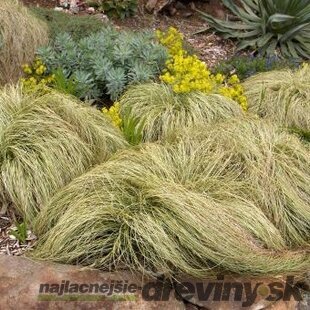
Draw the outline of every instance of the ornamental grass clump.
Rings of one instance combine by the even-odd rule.
[[[30,221],[34,218],[39,210],[57,190],[93,166],[106,160],[116,151],[126,145],[121,133],[99,112],[76,101],[70,97],[50,91],[47,95],[27,94],[23,93],[21,88],[10,86],[0,91],[0,149],[1,195],[6,202],[11,204],[20,215]]]
[[[246,199],[251,199],[255,205],[262,210],[279,231],[285,240],[287,245],[295,247],[302,246],[309,246],[310,234],[310,149],[296,137],[288,133],[269,121],[258,119],[235,119],[219,123],[215,126],[186,131],[184,133],[185,138],[193,137],[202,143],[208,138],[210,148],[216,148],[222,155],[225,165],[238,168],[239,174],[238,178],[248,185],[235,192]]]
[[[135,123],[135,127],[138,131],[142,131],[142,141],[148,141],[165,140],[169,135],[174,133],[175,130],[193,126],[201,123],[206,124],[220,120],[238,116],[243,117],[243,112],[240,106],[234,101],[226,97],[216,94],[212,94],[208,95],[201,92],[193,92],[181,94],[176,94],[169,85],[163,84],[151,83],[149,84],[143,84],[132,87],[124,94],[120,101],[120,113],[123,120],[123,131],[126,133],[131,123]]]
[[[47,26],[41,21],[36,18],[30,13],[26,7],[16,0],[1,0],[0,11],[0,84],[4,84],[8,82],[16,81],[21,75],[21,66],[24,64],[32,61],[34,57],[36,49],[48,42]]]
[[[241,127],[241,121],[235,120],[238,125],[231,127],[228,138],[221,140],[229,126],[224,124],[204,127],[204,135],[189,134],[183,131],[184,136],[172,144],[145,144],[136,149],[127,149],[72,182],[56,194],[42,210],[35,223],[35,231],[40,237],[38,246],[34,253],[36,258],[68,263],[77,263],[106,270],[122,269],[126,268],[154,275],[164,274],[176,278],[182,274],[202,277],[219,272],[232,272],[241,274],[262,275],[302,272],[310,267],[309,244],[297,241],[293,232],[299,227],[298,241],[309,241],[309,193],[307,179],[309,172],[304,160],[309,156],[300,141],[287,134],[265,129],[266,124],[245,122]],[[260,199],[267,204],[262,206],[254,191],[257,184],[262,188],[263,181],[267,182],[264,188],[268,192]],[[266,134],[274,143],[274,155],[268,162],[271,146],[263,139]],[[276,199],[271,197],[270,183],[276,190]],[[291,225],[285,229],[284,223],[279,223],[282,219]],[[295,158],[296,151],[305,158]],[[270,171],[273,166],[276,180]],[[297,203],[290,201],[297,195]],[[282,207],[278,207],[277,200],[281,200]],[[255,155],[259,156],[255,167]],[[265,159],[265,166],[260,162]],[[254,134],[252,127],[257,129]]]
[[[304,64],[299,70],[295,71],[291,70],[273,71],[256,75],[246,80],[243,84],[249,103],[249,110],[265,118],[269,118],[283,126],[298,130],[309,134],[310,128],[310,68],[309,64]]]

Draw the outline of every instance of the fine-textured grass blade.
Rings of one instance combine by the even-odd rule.
[[[142,131],[142,141],[148,141],[165,140],[169,135],[174,133],[177,129],[191,126],[201,123],[205,124],[236,116],[243,116],[242,110],[238,104],[232,100],[219,95],[209,95],[197,92],[185,94],[175,94],[169,85],[153,83],[149,84],[144,84],[135,86],[129,89],[120,100],[121,110],[121,115],[125,122],[129,118],[136,123],[136,127]]]
[[[285,127],[294,127],[308,131],[310,130],[310,69],[309,65],[305,65],[304,67],[296,71],[289,70],[268,72],[256,75],[246,80],[243,84],[249,104],[249,110],[259,115],[259,116],[269,118],[281,125]]]
[[[96,164],[107,160],[115,151],[127,145],[120,132],[98,111],[90,107],[85,106],[74,99],[65,95],[52,92],[45,95],[24,95],[20,87],[7,87],[0,91],[0,163],[1,195],[6,202],[10,202],[13,208],[26,219],[31,221],[40,209],[57,190]]]
[[[145,144],[134,150],[126,150],[72,182],[62,190],[44,207],[35,224],[35,232],[40,236],[39,245],[33,256],[37,258],[69,263],[77,263],[106,270],[129,269],[153,275],[163,274],[177,278],[180,274],[202,277],[221,271],[255,275],[265,275],[302,272],[309,267],[310,258],[307,252],[309,248],[310,226],[309,152],[297,138],[264,121],[234,119],[196,129],[192,128],[182,130],[170,144]]]
[[[21,75],[21,69],[22,65],[32,61],[34,57],[37,48],[42,45],[47,44],[48,40],[48,34],[47,25],[33,16],[24,5],[17,0],[1,0],[0,9],[0,85],[17,80]]]

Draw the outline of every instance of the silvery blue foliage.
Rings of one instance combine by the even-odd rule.
[[[113,100],[117,100],[124,91],[128,85],[152,80],[156,78],[164,67],[168,56],[166,48],[156,42],[154,34],[149,32],[140,32],[118,31],[112,27],[107,27],[102,31],[91,35],[76,42],[71,38],[69,34],[59,34],[53,44],[51,45],[38,49],[38,55],[43,61],[47,67],[49,72],[53,72],[59,68],[61,68],[67,78],[74,77],[78,87],[81,98],[95,99],[107,95]]]

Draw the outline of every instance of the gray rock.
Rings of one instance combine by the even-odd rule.
[[[184,303],[174,298],[174,294],[171,294],[169,301],[148,301],[143,299],[140,289],[134,292],[132,286],[130,294],[127,289],[125,294],[114,294],[116,299],[102,300],[104,294],[99,293],[100,300],[90,301],[91,295],[81,292],[69,295],[67,294],[59,295],[56,293],[51,294],[51,290],[61,292],[61,284],[69,281],[71,286],[67,288],[75,288],[71,285],[77,284],[81,286],[81,284],[97,284],[104,285],[101,289],[105,289],[106,285],[110,285],[117,282],[123,284],[127,281],[129,289],[129,284],[134,284],[141,287],[148,279],[143,279],[128,272],[110,273],[101,272],[97,270],[85,269],[76,266],[64,265],[35,261],[22,257],[16,257],[4,255],[0,255],[0,309],[6,310],[33,309],[41,310],[52,309],[76,310],[101,309],[111,310],[126,309],[139,310],[137,309],[151,310],[155,309],[172,310],[185,310]],[[126,297],[133,301],[125,301],[117,299],[116,296],[123,299]],[[79,298],[79,301],[68,301],[69,296],[73,299]],[[42,294],[38,293],[41,287]]]
[[[163,285],[158,281],[127,272],[106,272],[74,266],[35,261],[22,257],[0,255],[0,309],[8,310],[31,309],[51,309],[80,310],[96,309],[115,310],[121,309],[146,310],[196,310],[200,309],[221,310],[235,310],[240,309],[257,310],[261,309],[286,310],[309,309],[309,298],[302,301],[295,301],[292,297],[291,301],[269,301],[265,298],[272,293],[269,284],[276,283],[285,286],[286,277],[268,278],[256,278],[228,277],[202,280],[190,278],[184,278],[170,286],[170,282],[166,282],[167,286]],[[241,302],[235,299],[237,288],[233,286],[230,294],[223,298],[225,284],[232,285],[238,283],[243,287]],[[247,285],[252,292],[256,290],[255,296],[247,306],[242,304],[246,299],[245,290]],[[116,291],[112,295],[108,293],[114,282],[114,289],[119,283],[124,292],[120,293]],[[209,283],[213,284],[213,289],[208,291]],[[209,297],[203,301],[202,296],[206,297],[209,292]],[[198,290],[200,284],[200,297]],[[154,283],[160,285],[155,287]],[[191,287],[191,291],[187,290]]]
[[[250,310],[270,309],[277,310],[290,310],[297,309],[304,304],[304,301],[292,298],[288,301],[281,299],[277,301],[271,301],[268,297],[275,293],[269,288],[273,287],[280,289],[280,293],[284,293],[286,284],[286,277],[268,278],[258,278],[226,276],[222,278],[211,278],[203,280],[189,278],[185,278],[179,283],[174,284],[177,295],[181,295],[184,302],[186,302],[190,305],[195,305],[199,309],[222,310],[237,310],[241,309]],[[298,282],[296,277],[294,280],[295,285]],[[302,296],[299,293],[294,296]]]

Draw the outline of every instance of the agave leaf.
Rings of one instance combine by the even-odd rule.
[[[259,22],[260,20],[259,16],[257,16],[253,10],[253,14],[248,14],[245,10],[238,6],[231,0],[222,0],[223,4],[229,9],[237,16],[245,22],[250,21]]]
[[[268,44],[268,46],[266,43],[265,49],[265,53],[268,55],[274,55],[275,53],[276,48],[278,44],[278,41],[275,39],[271,40]],[[264,54],[263,52],[262,54]]]
[[[291,41],[286,41],[286,43],[288,47],[288,49],[290,53],[293,57],[293,58],[297,58],[299,57],[295,48],[295,46],[293,42]]]
[[[257,45],[258,47],[262,47],[268,43],[274,36],[273,34],[269,33],[267,33],[257,40]]]
[[[261,2],[266,11],[270,11],[271,12],[276,10],[276,6],[275,1],[271,0],[262,0],[259,2]]]
[[[241,39],[251,39],[255,38],[256,43],[255,45],[257,46],[257,38],[256,38],[259,33],[260,35],[261,31],[260,29],[258,29],[248,32],[236,32],[236,31],[223,34],[223,36],[225,39],[232,38],[236,37],[238,34],[238,38]]]
[[[224,38],[234,38],[240,41],[238,45],[238,51],[242,48],[251,47],[260,48],[264,53],[273,54],[271,47],[275,48],[279,46],[283,56],[288,57],[304,57],[308,58],[310,47],[310,0],[240,0],[240,6],[235,4],[233,0],[222,0],[223,4],[241,21],[237,22],[225,21],[214,18],[207,14],[200,12],[203,18],[209,22],[209,25],[217,31],[223,34]]]
[[[238,51],[242,50],[248,47],[253,47],[254,49],[257,45],[257,40],[255,39],[253,40],[244,40],[238,45],[237,50]]]
[[[221,30],[222,31],[233,30],[231,29],[240,30],[252,30],[258,27],[259,27],[260,24],[258,23],[250,23],[246,24],[238,22],[239,23],[221,20],[215,18],[210,15],[198,10],[197,10],[205,19],[207,21],[211,24],[216,24]],[[229,29],[224,29],[227,28]]]
[[[299,22],[302,23],[309,22],[310,20],[310,5],[308,6],[299,12],[297,15],[299,19]]]
[[[305,37],[301,37],[301,36],[297,38],[293,38],[297,41],[295,42],[298,42],[300,46],[308,52],[310,51],[310,40],[306,40],[308,39]]]
[[[274,32],[279,33],[283,33],[285,32],[287,27],[291,27],[294,23],[296,21],[296,17],[288,15],[282,14],[275,14],[271,16],[270,16],[267,23],[267,27],[271,29]]]
[[[243,7],[247,14],[248,13],[250,15],[251,15],[255,18],[257,18],[257,16],[256,12],[258,11],[258,6],[257,9],[255,9],[247,4],[247,1],[244,1],[243,3]]]
[[[254,37],[261,34],[261,29],[255,29],[255,30],[247,32],[241,32],[235,33],[235,36],[238,36],[238,38],[249,38]]]
[[[291,55],[287,47],[287,43],[285,41],[284,43],[280,43],[280,48],[281,52],[285,57],[290,58],[291,58]]]
[[[288,12],[290,12],[292,14],[296,14],[301,16],[305,14],[309,14],[310,6],[310,4],[308,0],[291,0],[290,2],[289,0]]]
[[[246,6],[251,8],[252,10],[257,12],[259,10],[259,6],[258,5],[257,0],[244,0],[243,2]]]
[[[309,27],[310,23],[306,24],[303,24],[299,25],[296,27],[290,30],[281,37],[280,42],[283,42],[291,39],[296,36],[296,34],[300,32],[303,29],[307,27]]]
[[[261,0],[263,6],[266,11],[267,11],[268,15],[272,15],[276,13],[282,13],[286,12],[286,9],[288,5],[288,1],[286,0],[277,1],[271,0]]]
[[[310,54],[306,51],[309,51],[310,49],[310,43],[307,49],[305,51],[302,46],[303,45],[298,45],[297,43],[295,47],[296,49],[299,54],[300,55],[305,58],[308,59],[310,59]]]

